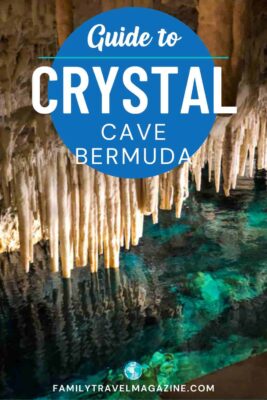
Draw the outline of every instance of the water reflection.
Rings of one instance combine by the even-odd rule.
[[[130,347],[131,342],[139,341],[145,327],[158,325],[163,318],[179,315],[180,310],[174,299],[167,298],[163,288],[155,288],[155,277],[148,271],[127,273],[122,269],[118,271],[100,271],[100,275],[90,276],[88,269],[76,269],[71,280],[65,280],[58,276],[51,276],[48,271],[48,248],[43,244],[35,247],[37,261],[28,276],[20,271],[19,259],[17,255],[11,255],[9,260],[3,256],[1,260],[1,318],[0,348],[1,356],[1,392],[8,396],[31,396],[39,394],[53,383],[81,374],[86,370],[87,373],[95,373],[104,366],[111,367],[131,353],[136,357],[136,346]],[[146,347],[156,348],[161,338],[154,337],[150,345],[145,344],[137,350],[140,355]]]
[[[260,177],[256,181],[256,189],[252,190],[253,180],[242,181],[242,187],[229,199],[214,195],[208,185],[204,193],[192,195],[181,220],[178,224],[172,213],[161,213],[159,225],[153,226],[148,218],[145,225],[144,238],[139,247],[128,252],[122,252],[120,271],[101,271],[95,276],[90,275],[88,269],[75,269],[71,280],[64,280],[58,275],[51,276],[48,270],[48,248],[44,242],[35,247],[35,263],[27,276],[22,272],[17,254],[0,255],[0,392],[2,398],[30,398],[44,395],[50,391],[53,383],[84,381],[94,378],[102,382],[121,382],[122,367],[126,361],[134,359],[146,366],[146,373],[142,378],[145,383],[181,383],[266,350],[267,346],[267,297],[266,293],[267,275],[266,265],[267,253],[266,195],[265,180]]]

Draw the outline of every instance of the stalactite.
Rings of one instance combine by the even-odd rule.
[[[229,60],[215,60],[216,65],[223,68],[223,105],[233,106],[236,101],[238,86],[242,73],[242,65],[244,57],[244,45],[246,37],[248,34],[249,20],[250,0],[199,0],[199,8],[198,33],[213,56],[228,56]]]
[[[131,204],[130,197],[131,199],[130,190],[130,181],[129,179],[125,179],[120,181],[121,201],[121,246],[123,246],[124,245],[127,250],[130,248],[131,238]]]
[[[173,172],[169,172],[164,174],[160,176],[160,208],[164,210],[171,210],[173,202],[173,190],[174,192],[173,185]]]
[[[96,194],[92,191],[91,199],[92,205],[90,211],[89,232],[89,259],[90,271],[93,272],[97,272],[98,268],[98,238],[99,240],[98,233],[98,205],[96,197]]]
[[[266,158],[267,152],[267,126],[266,122],[267,120],[266,115],[266,111],[264,111],[260,114],[259,121],[259,134],[258,149],[257,164],[257,168],[260,169],[266,169],[267,167],[267,156]]]
[[[90,201],[89,203],[90,197],[90,174],[89,169],[82,166],[78,165],[79,182],[80,196],[80,219],[79,223],[80,227],[79,258],[79,264],[76,266],[84,266],[88,264],[88,239],[89,219]]]
[[[12,169],[11,159],[14,146],[14,134],[10,132],[6,132],[2,126],[0,129],[0,154],[2,159],[1,172],[1,184],[4,202],[5,207],[8,207],[11,201],[9,187],[9,183],[12,178],[12,174],[11,167]]]
[[[105,268],[118,268],[120,247],[129,249],[131,245],[137,245],[143,232],[144,215],[150,216],[154,223],[158,223],[158,209],[171,210],[174,206],[177,219],[181,216],[183,203],[189,194],[189,172],[193,179],[197,190],[201,190],[202,171],[207,163],[209,171],[209,180],[214,181],[216,191],[220,191],[222,169],[224,193],[228,196],[236,186],[238,175],[253,175],[256,166],[254,160],[257,153],[257,168],[266,168],[267,156],[266,106],[266,89],[263,85],[260,90],[256,88],[247,91],[248,95],[240,98],[239,112],[235,115],[226,117],[218,116],[209,137],[188,163],[160,176],[142,179],[120,179],[105,175],[83,165],[76,165],[74,158],[51,132],[50,124],[31,121],[37,141],[26,158],[22,153],[13,157],[14,140],[3,140],[1,144],[1,191],[12,207],[0,215],[0,252],[15,250],[20,246],[23,266],[27,271],[32,260],[32,246],[41,239],[50,241],[51,271],[56,272],[60,269],[64,277],[70,277],[72,267],[90,266],[90,272],[98,271],[98,255],[103,254]],[[11,164],[7,166],[6,159]]]
[[[140,233],[142,229],[140,226],[142,219],[141,211],[138,206],[137,192],[137,188],[138,182],[135,180],[131,179],[130,182],[130,201],[131,209],[130,207],[131,219],[131,244],[133,245],[137,245],[139,241],[140,235]]]
[[[71,187],[71,222],[72,220],[71,232],[73,239],[73,245],[74,261],[75,265],[80,265],[79,252],[79,246],[80,232],[79,228],[80,214],[80,197],[79,190],[78,175],[77,166],[75,163],[71,163],[70,169],[71,181],[70,183]]]
[[[104,175],[96,171],[95,178],[95,183],[96,199],[98,206],[98,215],[97,219],[98,223],[98,233],[97,231],[98,239],[98,243],[99,255],[103,254],[104,250],[104,239],[105,217],[105,212],[106,207],[105,202],[106,194],[105,187],[106,189]]]
[[[33,245],[41,240],[49,240],[51,272],[60,271],[64,277],[70,277],[72,267],[89,266],[92,273],[98,270],[99,255],[103,255],[105,268],[118,268],[120,248],[130,249],[131,245],[137,245],[143,233],[144,216],[150,216],[154,224],[158,222],[159,209],[168,210],[175,208],[176,218],[181,216],[183,204],[189,194],[189,175],[197,190],[201,190],[202,172],[207,163],[209,181],[214,183],[217,193],[222,187],[227,197],[235,187],[239,176],[253,175],[256,169],[267,168],[267,125],[266,121],[267,89],[260,74],[266,67],[263,60],[265,41],[264,34],[254,52],[253,36],[250,42],[244,40],[247,33],[248,0],[217,0],[200,0],[198,32],[213,55],[228,55],[231,59],[218,62],[223,68],[223,105],[238,105],[238,114],[231,116],[218,116],[209,137],[190,161],[163,175],[142,179],[120,179],[105,175],[86,166],[76,165],[74,157],[64,147],[55,133],[48,118],[33,113],[27,95],[17,101],[12,82],[18,82],[30,61],[38,55],[55,53],[55,43],[42,43],[30,51],[23,48],[15,64],[11,56],[5,58],[3,70],[5,94],[0,93],[3,112],[4,126],[0,130],[0,199],[2,207],[0,214],[0,252],[13,251],[20,248],[22,264],[27,272],[33,257]],[[57,0],[56,19],[59,44],[72,32],[72,6],[70,0]],[[110,9],[119,6],[150,6],[151,0],[102,0],[102,10]],[[32,2],[32,26],[38,29],[39,17],[45,13],[45,2]],[[244,73],[241,81],[241,71],[244,47],[257,73],[248,66],[243,67]],[[9,8],[0,9],[0,20],[5,20]],[[22,16],[26,6],[22,4],[19,12]],[[22,79],[23,85],[27,86],[27,81]],[[173,6],[172,1],[163,2]],[[50,23],[55,20],[47,18]]]
[[[68,185],[68,161],[65,149],[61,150],[58,155],[58,199],[59,221],[60,220],[59,229],[60,252],[62,267],[62,273],[65,278],[70,278],[70,271],[73,265],[73,246],[71,240],[71,204],[70,191]]]
[[[231,169],[233,158],[233,150],[232,135],[232,131],[231,129],[228,125],[226,128],[224,143],[223,154],[224,154],[223,159],[222,166],[224,182],[223,184],[223,188],[226,196],[229,196],[231,187]]]
[[[159,194],[159,180],[160,180],[159,176],[155,176],[157,177],[147,178],[143,180],[143,191],[144,203],[143,212],[146,216],[152,214],[153,223],[157,223],[158,221],[158,216]]]
[[[173,171],[174,177],[174,200],[176,216],[178,218],[180,218],[182,210],[182,206],[184,201],[188,196],[188,169],[189,165],[188,163],[184,163],[183,165],[177,168]]]
[[[30,238],[32,234],[31,220],[31,216],[29,194],[28,171],[22,168],[16,175],[16,201],[18,208],[19,231],[20,241],[20,248],[22,265],[27,273],[29,270],[29,266],[31,255],[30,244],[33,242]]]
[[[72,4],[72,0],[56,0],[56,18],[57,26],[58,38],[58,42],[59,46],[61,46],[65,39],[72,33],[73,29],[73,21]]]
[[[59,261],[59,247],[58,249],[59,241],[59,218],[58,207],[57,184],[57,168],[56,159],[51,158],[48,163],[46,171],[46,188],[47,208],[47,212],[48,220],[47,218],[48,228],[48,234],[50,242],[50,252],[51,268],[52,272],[57,272],[59,269],[58,263]]]

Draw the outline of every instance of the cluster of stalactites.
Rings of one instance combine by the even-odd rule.
[[[255,169],[267,169],[267,87],[263,85],[254,92],[250,90],[238,108],[238,112],[235,116],[222,117],[218,117],[208,138],[199,151],[192,157],[192,168],[197,190],[201,190],[201,171],[205,164],[208,163],[209,175],[209,181],[211,181],[213,172],[216,192],[220,192],[221,174],[223,175],[223,188],[225,196],[229,196],[230,190],[236,188],[238,176],[246,176],[253,177]]]
[[[89,265],[91,272],[96,272],[98,268],[98,256],[103,253],[105,268],[118,268],[120,247],[124,246],[127,250],[132,245],[137,245],[142,234],[144,215],[152,215],[153,222],[157,222],[158,218],[159,198],[161,209],[171,209],[175,203],[177,217],[180,217],[183,200],[188,196],[188,164],[185,165],[159,177],[143,179],[120,179],[105,175],[85,166],[76,164],[74,157],[64,147],[51,151],[39,150],[35,158],[28,161],[15,158],[13,171],[14,177],[14,191],[11,195],[17,210],[19,231],[20,249],[23,265],[27,272],[33,259],[33,244],[42,238],[50,241],[51,270],[56,273],[59,269],[59,258],[61,262],[63,277],[69,277],[73,266],[79,267]],[[36,228],[36,220],[40,221],[40,229]],[[2,251],[4,246],[3,242],[4,236],[8,234],[8,229],[2,239]],[[17,220],[14,216],[14,228]]]
[[[0,218],[0,252],[9,251],[19,247],[23,266],[27,272],[33,257],[33,245],[41,239],[50,240],[51,271],[58,272],[60,259],[63,277],[69,277],[72,268],[89,265],[91,272],[97,272],[99,255],[103,254],[105,268],[118,268],[120,248],[129,249],[131,245],[137,245],[143,230],[144,216],[151,215],[154,223],[158,222],[158,209],[171,210],[175,205],[176,217],[180,218],[183,202],[188,196],[189,170],[191,172],[197,190],[201,189],[202,168],[208,163],[210,181],[214,178],[216,191],[220,191],[221,181],[226,195],[236,187],[237,177],[246,173],[253,177],[255,166],[255,151],[257,147],[257,169],[267,168],[266,92],[262,87],[254,94],[247,96],[240,106],[238,114],[231,117],[218,117],[209,137],[200,149],[192,158],[191,163],[186,163],[163,175],[144,179],[120,179],[105,175],[85,166],[76,164],[74,157],[63,147],[52,141],[29,149],[28,153],[13,151],[15,140],[12,135],[1,134],[1,179],[2,197],[9,211]],[[33,129],[37,130],[35,136],[47,138],[50,134],[37,131],[44,128],[45,124],[35,123]],[[52,129],[48,123],[45,129]]]

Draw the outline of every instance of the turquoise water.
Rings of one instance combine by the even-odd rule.
[[[51,394],[52,384],[106,384],[129,383],[122,373],[126,361],[134,360],[143,365],[143,376],[135,383],[160,385],[184,383],[267,350],[267,202],[265,180],[260,176],[254,181],[243,181],[242,188],[238,190],[228,199],[221,195],[214,195],[214,191],[207,184],[202,194],[193,194],[184,207],[182,218],[177,222],[172,212],[160,212],[159,224],[152,225],[150,218],[146,217],[144,236],[139,246],[128,252],[121,252],[121,271],[100,271],[98,276],[90,277],[87,269],[76,270],[70,282],[48,274],[46,248],[44,244],[36,249],[37,260],[29,276],[20,273],[17,259],[9,260],[13,265],[13,271],[2,264],[0,287],[1,326],[0,347],[2,363],[0,378],[2,398],[75,398],[74,394]],[[116,394],[106,396],[111,399],[152,398],[151,394],[130,393]],[[91,394],[76,394],[77,398],[88,398]],[[103,394],[93,394],[93,398],[104,398]]]

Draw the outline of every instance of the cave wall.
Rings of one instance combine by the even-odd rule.
[[[90,265],[91,273],[98,270],[98,254],[104,254],[105,268],[118,268],[120,247],[129,249],[131,245],[136,245],[142,235],[144,216],[151,215],[156,224],[159,209],[170,210],[175,207],[177,218],[181,215],[182,205],[188,194],[189,175],[194,180],[197,190],[201,189],[202,168],[208,163],[210,180],[214,179],[216,191],[220,190],[222,185],[227,196],[236,186],[238,176],[246,174],[253,176],[255,167],[267,169],[266,109],[266,75],[267,71],[266,36],[267,0],[187,0],[163,1],[142,0],[125,0],[99,1],[63,0],[40,2],[36,0],[2,0],[0,10],[0,73],[0,103],[1,115],[0,136],[0,193],[1,199],[0,228],[0,252],[13,251],[20,247],[22,267],[27,271],[33,259],[33,245],[42,239],[50,241],[51,269],[55,273],[61,268],[64,277],[69,277],[74,266]],[[73,29],[85,20],[106,9],[122,6],[141,6],[153,6],[178,17],[198,32],[212,54],[230,54],[230,60],[224,63],[224,105],[238,104],[238,114],[231,117],[218,117],[209,137],[198,152],[193,156],[192,161],[161,176],[138,180],[113,178],[102,174],[86,166],[76,165],[74,158],[62,144],[55,132],[49,117],[37,115],[31,107],[31,73],[40,63],[38,56],[57,53],[58,46]],[[46,97],[45,81],[42,87],[43,101]],[[257,152],[256,166],[255,161],[256,148]]]

